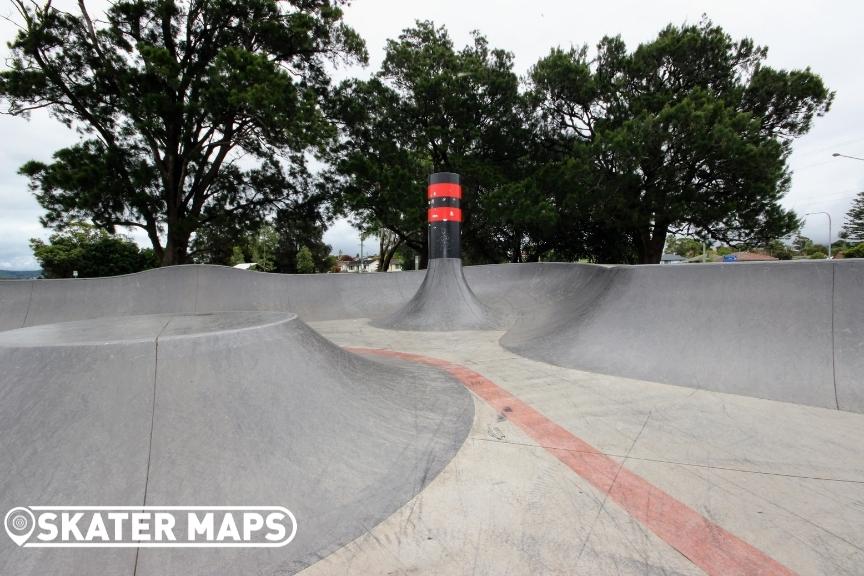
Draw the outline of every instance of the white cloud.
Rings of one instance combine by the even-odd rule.
[[[331,246],[331,250],[333,254],[343,254],[353,256],[359,255],[360,249],[360,241],[359,232],[351,225],[347,219],[341,218],[336,220],[324,235],[324,241]],[[368,240],[364,242],[364,254],[369,254],[370,241]]]
[[[39,269],[29,247],[29,239],[33,237],[46,238],[51,233],[40,225],[39,218],[45,213],[29,190],[27,179],[17,173],[22,164],[30,160],[49,161],[54,151],[77,141],[78,135],[50,117],[45,110],[34,112],[30,120],[0,115],[0,214],[0,269]]]

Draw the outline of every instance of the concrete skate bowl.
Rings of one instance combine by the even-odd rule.
[[[542,263],[465,267],[464,275],[475,296],[508,329],[500,344],[524,356],[567,367],[672,384],[864,413],[864,260],[749,263],[637,267]],[[0,329],[112,315],[239,310],[277,310],[294,312],[307,321],[389,317],[410,302],[424,281],[424,272],[296,276],[255,273],[214,266],[183,266],[120,277],[90,280],[0,281]]]
[[[567,367],[690,387],[864,413],[864,261],[780,262],[720,265],[613,267],[598,272],[588,281],[567,286],[559,282],[557,294],[548,294],[530,314],[522,314],[500,341],[503,346],[524,356]]]
[[[101,550],[57,548],[17,551],[10,538],[0,538],[0,574],[293,574],[369,530],[417,494],[446,465],[464,441],[473,418],[473,401],[462,385],[429,368],[373,361],[344,351],[317,334],[295,316],[282,312],[230,312],[188,315],[179,313],[105,318],[44,325],[0,332],[0,463],[0,510],[23,505],[180,505],[287,506],[297,518],[298,532],[291,545],[280,548],[187,549],[115,548]],[[139,282],[146,293],[182,285],[183,277],[162,271],[118,280],[127,288]],[[106,304],[119,304],[107,292],[99,297]],[[159,302],[136,302],[128,311]],[[94,281],[90,287],[117,281]],[[105,305],[103,313],[120,312]]]

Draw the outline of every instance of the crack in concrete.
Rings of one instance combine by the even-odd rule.
[[[148,450],[145,481],[144,493],[142,506],[146,506],[149,483],[150,467],[152,452],[154,426],[155,422],[156,399],[158,375],[158,355],[159,339],[169,325],[173,320],[173,318],[169,318],[162,327],[154,339],[154,358],[153,389],[151,415],[151,423],[148,442]],[[137,575],[138,564],[140,548],[136,548],[134,568],[133,569],[133,576]]]

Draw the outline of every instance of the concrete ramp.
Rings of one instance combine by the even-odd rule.
[[[807,262],[633,267],[538,263],[460,268],[439,257],[427,273],[282,276],[211,266],[182,266],[109,279],[0,282],[0,504],[9,538],[0,538],[0,574],[259,575],[406,574],[684,574],[859,575],[864,564],[864,414],[864,361],[864,261]],[[15,506],[285,506],[297,517],[297,537],[283,548],[151,548],[146,540],[127,541],[139,548],[17,548]]]
[[[834,342],[835,380],[837,391],[837,398],[840,409],[864,413],[864,259],[834,266],[834,312],[833,316]]]
[[[0,281],[0,330],[78,319],[145,314],[258,310],[294,312],[307,321],[371,318],[374,325],[397,329],[444,330],[510,328],[500,343],[521,355],[567,367],[679,385],[864,413],[864,343],[864,260],[749,263],[665,266],[603,266],[557,263],[506,264],[464,268],[465,284],[452,282],[458,275],[454,259],[442,258],[426,272],[374,274],[276,275],[212,266],[181,266],[114,278],[73,280]]]
[[[381,327],[402,330],[435,331],[471,330],[493,329],[502,327],[502,321],[492,309],[480,302],[465,279],[460,258],[437,258],[430,261],[422,284],[410,301],[390,315],[373,321],[373,325]]]
[[[151,314],[229,311],[282,311],[296,313],[305,319],[321,320],[347,318],[378,317],[391,313],[413,296],[422,282],[425,272],[407,272],[396,274],[364,274],[284,275],[241,270],[223,266],[185,265],[150,270],[140,273],[104,278],[36,280],[0,280],[0,331],[49,323],[113,316]]]
[[[573,289],[548,298],[530,314],[524,314],[501,340],[503,346],[522,355],[566,367],[704,389],[837,409],[834,374],[834,271],[851,269],[850,264],[790,262],[757,264],[618,267],[597,271],[573,285]],[[845,321],[850,330],[847,339],[860,342],[863,319],[852,312]],[[843,409],[854,409],[850,402]]]
[[[9,538],[0,538],[0,574],[292,574],[371,528],[417,494],[450,460],[464,440],[473,419],[473,402],[460,383],[430,368],[377,362],[344,352],[291,315],[277,312],[239,312],[201,315],[149,315],[52,324],[0,333],[0,458],[5,472],[0,477],[0,510],[29,505],[282,505],[292,510],[301,528],[289,547],[261,549],[36,549],[18,550]]]

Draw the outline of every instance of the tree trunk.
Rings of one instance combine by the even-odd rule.
[[[167,238],[162,260],[162,266],[178,265],[187,263],[188,257],[188,246],[191,233],[187,229],[189,215],[183,203],[183,166],[176,153],[168,153],[162,161],[167,165],[163,179],[165,187]]]
[[[179,256],[177,247],[173,241],[169,238],[163,250],[163,254],[161,262],[161,266],[170,266],[180,264],[182,263],[178,257]]]
[[[522,262],[521,245],[521,239],[522,233],[515,229],[513,235],[511,239],[511,246],[510,263],[518,263]]]
[[[188,254],[189,234],[178,232],[176,224],[172,226],[169,222],[167,236],[167,240],[163,251],[162,262],[161,266],[167,266],[185,264],[188,262]]]
[[[647,227],[638,234],[639,241],[637,248],[640,264],[660,264],[665,243],[668,225],[664,223],[656,223],[653,228]]]
[[[154,253],[155,258],[160,266],[164,258],[164,249],[160,240],[155,222],[155,219],[145,215],[146,225],[145,229],[150,240]]]
[[[384,272],[388,271],[393,257],[398,249],[403,243],[403,239],[399,239],[399,240],[387,249],[379,258],[379,271]]]

